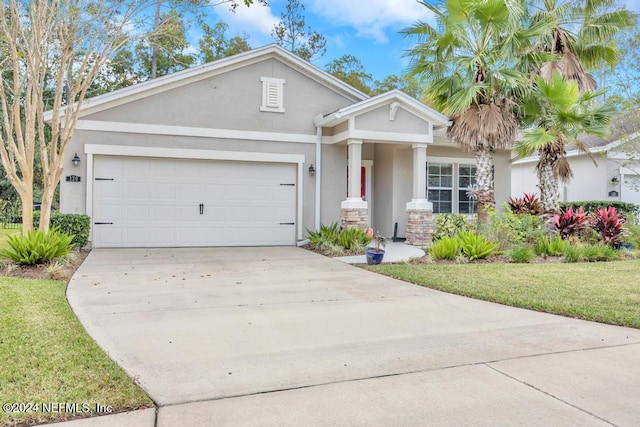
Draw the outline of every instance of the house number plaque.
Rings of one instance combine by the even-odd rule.
[[[77,175],[69,175],[67,176],[66,177],[66,181],[69,182],[81,182],[81,177]]]

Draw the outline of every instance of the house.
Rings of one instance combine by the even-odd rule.
[[[573,146],[568,147],[566,156],[574,176],[568,183],[560,183],[561,201],[586,201],[591,200],[620,201],[640,205],[640,131],[640,116],[632,111],[612,122],[610,137],[604,139],[592,136],[581,136],[580,141],[589,150],[591,156]],[[535,169],[539,157],[534,156],[523,159],[513,159],[511,169],[511,197],[520,197],[525,193],[540,193],[537,187],[538,181]]]
[[[372,227],[385,236],[406,237],[409,243],[420,244],[429,237],[433,212],[470,212],[475,208],[464,192],[474,179],[475,161],[472,153],[462,152],[448,141],[443,132],[450,123],[447,117],[397,90],[370,97],[276,45],[270,45],[86,100],[82,108],[75,132],[69,146],[60,192],[61,212],[88,214],[92,220],[92,247],[141,247],[294,245],[305,239],[306,230],[340,220],[345,226]],[[509,192],[509,152],[496,153],[496,189],[503,202]]]

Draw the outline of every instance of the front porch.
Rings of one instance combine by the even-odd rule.
[[[433,231],[433,208],[426,195],[427,183],[427,152],[429,144],[433,143],[433,130],[449,124],[448,118],[399,91],[393,91],[350,106],[317,120],[316,125],[323,128],[323,144],[347,145],[347,197],[341,203],[340,217],[343,227],[372,228],[386,237],[405,236],[407,245],[424,246],[430,242]]]

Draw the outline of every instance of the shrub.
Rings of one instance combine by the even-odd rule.
[[[319,249],[323,246],[330,244],[337,244],[339,236],[340,229],[337,222],[328,226],[320,225],[320,229],[317,231],[311,231],[307,229],[308,237],[311,246],[315,249]]]
[[[601,236],[603,243],[612,246],[618,246],[623,242],[624,238],[623,232],[625,220],[615,207],[609,206],[610,207],[597,209],[594,213],[594,215],[591,220],[591,227]]]
[[[439,240],[434,242],[429,249],[429,253],[433,259],[444,259],[453,260],[460,253],[460,249],[458,241],[456,237],[445,236]]]
[[[360,251],[364,251],[365,247],[372,239],[367,233],[367,231],[361,229],[355,228],[347,228],[341,230],[338,236],[338,241],[339,245],[348,250]]]
[[[466,231],[464,232],[459,232],[457,239],[459,243],[461,252],[471,260],[486,258],[499,248],[499,244],[484,237],[483,235],[475,233],[471,231]]]
[[[364,252],[366,246],[371,240],[371,236],[369,236],[366,230],[354,228],[347,228],[341,229],[337,222],[330,225],[321,225],[319,231],[313,231],[307,230],[309,243],[314,249],[325,251],[329,256],[335,256],[343,254],[345,249],[355,252]]]
[[[561,214],[555,214],[552,219],[553,226],[555,227],[561,237],[564,239],[574,236],[578,236],[585,230],[588,223],[588,219],[583,207],[580,207],[574,211],[573,207],[569,207]]]
[[[640,225],[631,224],[627,224],[626,226],[628,234],[625,240],[627,243],[631,244],[634,249],[640,249]]]
[[[53,211],[50,217],[50,228],[58,228],[63,233],[74,237],[72,242],[75,247],[83,247],[87,245],[91,225],[89,216],[81,214],[65,214]],[[39,227],[40,217],[40,212],[36,211],[33,218],[34,222],[34,228]]]
[[[512,198],[510,197],[507,203],[510,211],[517,215],[538,215],[543,213],[542,206],[540,200],[536,194],[532,194],[524,193],[523,198]]]
[[[526,246],[516,246],[509,251],[509,255],[512,262],[517,263],[528,263],[535,258],[535,254],[532,249]]]
[[[72,241],[74,237],[61,233],[56,227],[46,232],[38,230],[33,230],[27,233],[27,235],[19,234],[12,235],[7,238],[9,248],[0,250],[0,256],[21,264],[25,264],[30,265],[43,263],[68,254],[73,248]]]
[[[550,256],[562,256],[569,245],[567,241],[563,240],[559,235],[552,236],[546,235],[542,235],[537,238],[535,244],[534,250],[537,256],[543,255]]]
[[[468,231],[472,229],[472,227],[466,215],[458,214],[439,214],[435,216],[435,218],[433,241],[437,241],[446,237],[452,237],[458,234],[459,231]]]
[[[536,215],[529,215],[525,214],[517,215],[507,209],[500,214],[496,209],[488,209],[488,216],[489,219],[487,223],[481,226],[482,233],[489,238],[499,243],[502,250],[506,250],[514,243],[523,243],[527,244],[534,243],[537,237],[546,233],[546,225],[543,219]]]
[[[618,201],[584,201],[564,202],[560,202],[560,207],[563,209],[573,206],[583,206],[587,212],[592,212],[597,209],[606,208],[610,206],[614,207],[627,221],[634,222],[637,220],[640,213],[640,206],[630,203]]]
[[[581,247],[581,253],[583,260],[591,262],[598,261],[607,261],[620,258],[620,254],[614,249],[608,245],[597,244],[595,245],[586,245]]]
[[[576,245],[567,245],[563,254],[563,262],[570,263],[574,263],[579,262],[583,260],[582,250],[580,246]]]

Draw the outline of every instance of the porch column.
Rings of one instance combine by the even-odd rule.
[[[343,227],[348,228],[368,228],[368,203],[362,200],[361,193],[361,189],[362,145],[363,141],[359,139],[348,139],[347,143],[348,147],[348,178],[347,199],[341,203],[341,222]]]
[[[413,144],[413,183],[412,200],[406,204],[407,213],[406,236],[406,243],[416,246],[425,246],[431,243],[433,232],[433,206],[431,202],[427,201],[426,195],[427,177],[427,144]]]

